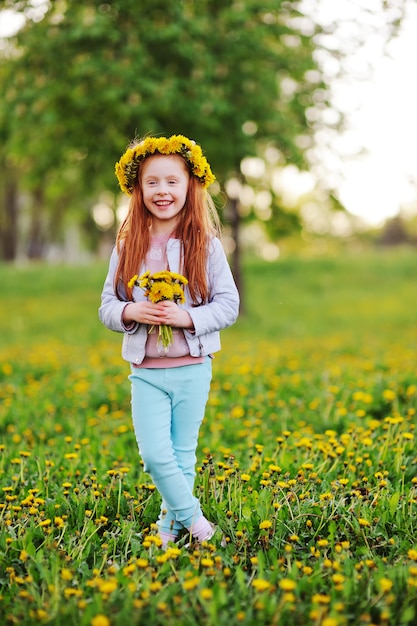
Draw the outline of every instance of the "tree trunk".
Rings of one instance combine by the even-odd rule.
[[[18,195],[16,182],[14,178],[10,178],[5,181],[4,190],[4,209],[0,215],[0,239],[1,245],[0,256],[2,260],[9,262],[15,260],[17,253],[17,238],[18,208]]]
[[[43,224],[43,214],[44,210],[43,193],[42,187],[34,191],[32,198],[32,208],[27,253],[29,259],[42,259],[44,252],[45,240]]]
[[[241,303],[240,308],[240,314],[244,313],[244,291],[243,276],[241,262],[240,228],[239,201],[237,198],[229,198],[230,208],[230,218],[232,234],[232,237],[235,243],[235,247],[232,254],[232,270],[237,287],[239,291]]]

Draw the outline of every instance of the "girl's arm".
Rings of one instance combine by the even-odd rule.
[[[194,328],[193,334],[197,336],[220,330],[229,326],[236,321],[239,311],[239,295],[227,258],[220,241],[216,238],[211,241],[208,268],[208,281],[210,289],[210,301],[206,304],[189,309],[187,309],[193,322]]]
[[[99,309],[99,318],[104,325],[111,330],[118,332],[125,332],[132,333],[137,331],[138,323],[129,324],[125,324],[123,318],[124,310],[129,305],[128,301],[119,300],[114,289],[114,279],[116,270],[118,263],[118,256],[116,248],[114,248],[110,259],[108,272],[104,284],[101,296],[101,305]]]

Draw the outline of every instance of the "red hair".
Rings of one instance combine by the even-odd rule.
[[[219,219],[211,197],[202,184],[194,175],[190,174],[186,202],[179,216],[179,220],[174,236],[182,241],[181,267],[180,271],[188,280],[188,286],[193,303],[199,304],[209,301],[209,287],[207,283],[207,264],[209,243],[211,238],[220,234],[220,228]],[[121,225],[117,235],[116,244],[119,257],[119,261],[115,276],[115,291],[118,298],[124,300],[119,290],[122,284],[128,300],[132,300],[132,289],[128,287],[129,280],[140,271],[145,261],[150,244],[152,216],[144,204],[141,183],[141,171],[144,161],[139,164],[138,172],[130,202],[127,216]],[[184,162],[186,169],[190,172],[188,164],[184,158],[180,157]]]

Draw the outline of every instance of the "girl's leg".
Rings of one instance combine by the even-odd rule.
[[[200,426],[203,420],[211,382],[211,360],[208,356],[205,362],[197,365],[171,369],[172,381],[172,417],[171,434],[173,447],[178,464],[189,484],[192,492],[194,488],[196,457],[196,451]],[[167,503],[163,501],[161,511],[163,517],[161,526],[165,529],[172,519],[172,528],[178,528],[178,524]],[[195,519],[201,515],[201,511]]]
[[[204,412],[201,408],[206,403],[211,374],[211,366],[202,364],[180,368],[153,369],[133,369],[130,378],[132,385],[132,409],[134,426],[139,448],[146,470],[150,473],[167,509],[167,514],[161,521],[164,531],[172,533],[172,517],[176,523],[174,530],[178,528],[178,522],[188,529],[202,514],[198,500],[193,496],[191,483],[194,479],[195,449],[197,444],[198,432]],[[189,393],[195,403],[193,413],[191,403],[180,400],[179,386],[185,396]],[[172,421],[173,405],[180,406],[179,419]],[[196,378],[188,371],[184,379],[184,373],[175,370],[199,370],[200,374]],[[198,380],[206,380],[205,388],[197,387]],[[189,416],[188,427],[184,429],[186,412]],[[179,441],[179,434],[189,441]],[[185,465],[185,474],[179,465]],[[176,443],[174,448],[173,435]],[[191,464],[190,455],[194,460]],[[178,425],[173,424],[178,420]],[[187,406],[187,411],[183,410]]]

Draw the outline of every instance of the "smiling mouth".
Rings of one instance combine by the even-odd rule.
[[[162,200],[160,201],[155,201],[155,203],[157,206],[162,207],[169,206],[171,203],[171,201],[167,200]]]

